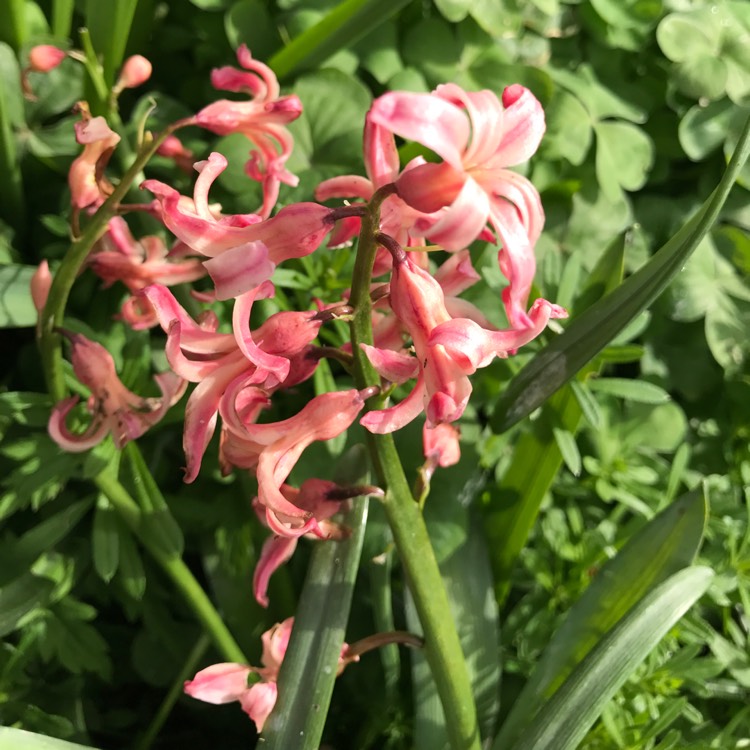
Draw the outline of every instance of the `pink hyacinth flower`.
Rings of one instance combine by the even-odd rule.
[[[383,377],[392,382],[400,383],[417,376],[417,381],[411,393],[396,406],[367,413],[360,423],[373,433],[388,433],[402,428],[425,410],[429,427],[459,419],[467,404],[472,388],[462,364],[455,362],[443,347],[430,345],[429,340],[434,328],[451,320],[445,304],[445,298],[440,284],[429,274],[417,266],[404,255],[395,259],[390,289],[391,308],[412,339],[416,357],[363,345],[363,349],[373,365]]]
[[[285,260],[309,255],[318,247],[333,225],[332,210],[314,203],[298,203],[282,208],[274,218],[264,220],[257,215],[216,216],[208,203],[208,192],[212,183],[227,166],[226,158],[217,153],[212,153],[207,160],[195,165],[200,173],[195,185],[194,197],[191,201],[169,186],[156,180],[146,180],[141,187],[154,193],[161,207],[161,218],[167,228],[195,252],[211,259],[203,263],[215,283],[217,299],[229,299],[240,295],[270,279],[277,265]]]
[[[186,408],[183,444],[187,461],[185,481],[192,482],[197,476],[205,449],[215,429],[219,412],[226,427],[244,435],[245,425],[254,421],[268,402],[267,392],[282,385],[286,387],[298,383],[312,375],[318,362],[307,358],[308,347],[317,334],[321,324],[314,312],[284,312],[275,314],[256,330],[251,332],[248,323],[253,302],[273,294],[273,285],[268,282],[242,296],[235,305],[233,333],[219,333],[216,316],[208,316],[198,322],[193,320],[164,286],[155,285],[145,288],[143,293],[153,307],[159,323],[168,336],[165,351],[170,366],[180,377],[199,384],[191,394]]]
[[[261,182],[263,189],[263,203],[257,212],[264,218],[269,217],[278,198],[280,183],[297,186],[298,178],[286,169],[285,164],[292,152],[293,138],[285,126],[299,117],[302,111],[302,104],[296,95],[281,96],[278,81],[269,67],[253,59],[247,47],[243,44],[237,50],[238,61],[245,70],[226,67],[214,70],[211,75],[212,84],[217,89],[248,94],[252,97],[250,101],[219,100],[202,109],[194,118],[195,123],[219,135],[241,133],[246,136],[252,145],[251,157],[245,168],[247,174],[253,179]]]
[[[536,150],[545,130],[544,114],[540,104],[530,91],[517,84],[506,88],[501,103],[493,92],[487,91],[468,93],[453,83],[439,86],[432,94],[388,92],[373,103],[371,117],[375,123],[400,136],[427,146],[443,159],[442,163],[426,163],[405,171],[396,180],[398,195],[414,209],[427,213],[442,211],[441,219],[424,228],[425,236],[449,250],[459,250],[479,237],[489,222],[502,246],[499,255],[500,266],[510,283],[503,296],[510,324],[516,329],[529,326],[526,305],[535,271],[534,245],[541,232],[544,216],[539,194],[528,179],[508,169],[529,159]]]
[[[90,389],[91,395],[86,406],[92,415],[92,420],[88,428],[81,434],[74,434],[67,428],[66,419],[79,400],[77,396],[65,399],[55,406],[50,417],[48,428],[50,436],[63,449],[72,452],[81,452],[89,449],[101,442],[107,434],[111,433],[117,449],[121,448],[128,442],[141,436],[152,426],[160,421],[167,411],[184,394],[186,382],[169,372],[156,375],[155,379],[161,391],[161,398],[146,398],[138,396],[125,387],[117,376],[113,359],[105,348],[79,334],[66,334],[71,342],[71,356],[74,372],[79,381]]]
[[[329,440],[343,433],[352,423],[363,407],[366,399],[373,395],[376,389],[353,390],[330,392],[314,397],[296,416],[276,423],[245,425],[244,436],[229,430],[223,435],[222,451],[226,461],[240,468],[255,468],[258,485],[258,501],[265,507],[267,526],[279,536],[297,537],[310,533],[325,539],[326,531],[320,525],[313,511],[298,506],[284,495],[282,488],[303,451],[313,442]]]
[[[320,183],[315,192],[315,200],[324,201],[336,198],[370,200],[377,189],[395,181],[399,174],[399,159],[394,136],[390,131],[376,124],[368,113],[365,121],[363,143],[364,161],[367,178],[357,175],[347,175],[331,178]],[[411,232],[415,225],[433,222],[437,219],[422,213],[406,203],[396,194],[387,197],[381,206],[380,230],[391,237],[403,246],[424,246],[424,240],[420,234]],[[346,243],[359,232],[360,220],[354,216],[341,220],[328,243],[334,247]],[[408,165],[407,169],[422,163],[424,159],[418,159]],[[385,255],[380,251],[378,260],[382,263]],[[391,266],[388,258],[387,268],[382,269],[383,273]],[[380,275],[376,270],[374,276]]]
[[[197,673],[193,679],[184,683],[184,692],[196,699],[213,704],[221,704],[238,701],[246,714],[255,722],[258,732],[262,731],[263,727],[275,704],[277,696],[277,682],[280,668],[288,648],[295,618],[288,618],[264,633],[262,637],[263,647],[261,659],[263,667],[254,667],[231,663],[224,663],[213,665]],[[341,674],[346,665],[353,661],[357,661],[357,657],[347,657],[348,644],[344,643],[338,661],[337,674]]]
[[[83,153],[74,160],[69,169],[68,180],[71,193],[71,201],[74,208],[80,210],[91,206],[95,207],[103,203],[111,192],[112,188],[103,173],[111,155],[120,140],[120,136],[109,128],[104,118],[100,116],[82,120],[75,124],[76,141],[84,147]]]

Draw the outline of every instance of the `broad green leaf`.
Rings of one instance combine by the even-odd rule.
[[[574,165],[580,165],[584,160],[589,150],[592,140],[593,132],[591,119],[587,111],[577,97],[558,87],[545,112],[547,127],[547,131],[541,147],[543,155],[548,158],[564,158]]]
[[[8,417],[13,421],[19,424],[35,427],[42,427],[47,425],[53,404],[49,395],[29,392],[16,391],[0,393],[0,416]]]
[[[316,544],[308,569],[304,587],[296,609],[294,627],[279,675],[277,702],[264,727],[263,742],[270,750],[285,750],[292,747],[302,750],[318,750],[336,677],[338,661],[345,636],[354,585],[358,571],[369,502],[364,498],[356,498],[341,523],[352,531],[347,539]],[[363,470],[366,465],[363,446],[357,446],[357,450],[345,455],[341,465],[339,479],[342,483],[357,484],[366,480]]]
[[[624,399],[649,404],[661,404],[670,400],[669,393],[659,386],[648,382],[632,379],[608,377],[588,380],[588,386],[592,391],[609,394]]]
[[[750,119],[748,119],[734,155],[719,185],[692,219],[681,229],[643,266],[616,289],[572,321],[563,333],[546,346],[510,382],[489,422],[494,432],[502,432],[533,411],[582,367],[593,359],[618,333],[659,295],[680,270],[715,221],[750,151]]]
[[[256,59],[265,60],[280,46],[281,42],[277,26],[273,21],[269,12],[268,5],[260,0],[241,0],[232,3],[225,16],[224,21],[227,37],[232,47],[236,48],[241,44],[246,44]]]
[[[90,746],[86,746],[69,742],[59,739],[11,727],[0,727],[0,747],[4,750],[95,750]]]
[[[324,18],[295,38],[271,58],[268,63],[280,79],[313,67],[340,50],[348,48],[405,6],[409,0],[346,0],[332,9]]]
[[[475,0],[471,4],[470,13],[475,22],[486,32],[496,38],[511,38],[518,32],[522,25],[523,19],[519,6],[519,0]]]
[[[36,269],[32,266],[12,265],[0,265],[0,328],[30,327],[36,325],[37,313],[32,301],[30,291],[30,281],[33,274]]]
[[[681,146],[689,157],[696,161],[703,159],[716,149],[725,141],[728,129],[737,112],[737,108],[727,97],[720,100],[708,103],[706,106],[696,105],[691,108],[680,121],[678,133]]]
[[[510,750],[574,750],[599,716],[605,705],[640,664],[687,611],[707,590],[715,573],[710,568],[696,566],[683,569],[653,589],[610,631],[603,637],[559,688],[549,701],[540,708],[533,721],[512,746]],[[496,741],[495,750],[508,746]]]
[[[454,23],[462,21],[468,14],[473,4],[473,0],[435,0],[435,5],[443,17],[448,21]]]
[[[557,630],[505,720],[496,742],[504,747],[509,746],[532,720],[535,714],[596,645],[650,590],[693,562],[700,546],[708,513],[707,503],[703,493],[696,491],[683,496],[651,520],[630,539],[614,558],[603,565],[584,594],[571,608],[562,624]]]
[[[641,129],[629,123],[604,121],[593,125],[597,136],[596,155],[596,169],[599,182],[606,195],[613,201],[617,200],[620,189],[631,191],[637,190],[645,183],[653,160],[654,150],[652,141]]]

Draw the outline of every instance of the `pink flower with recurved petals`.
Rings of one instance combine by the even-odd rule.
[[[230,426],[244,434],[245,424],[253,421],[267,404],[269,392],[278,387],[293,385],[311,376],[318,362],[307,358],[307,347],[317,335],[321,324],[315,312],[282,312],[272,316],[254,332],[248,328],[253,301],[273,296],[273,284],[267,282],[241,296],[235,304],[233,333],[219,333],[217,317],[209,315],[197,322],[192,319],[165,287],[156,285],[145,288],[143,293],[153,307],[159,323],[168,335],[165,351],[170,366],[180,376],[199,385],[191,394],[186,408],[183,444],[187,461],[185,481],[192,482],[197,476],[205,449],[215,429],[219,412],[226,427]]]
[[[373,122],[402,137],[426,145],[443,159],[442,163],[425,163],[403,172],[396,180],[397,194],[411,207],[425,213],[442,212],[441,218],[423,229],[426,237],[452,251],[465,247],[480,236],[489,222],[502,246],[499,255],[500,268],[511,283],[502,296],[512,328],[526,328],[529,324],[526,305],[535,271],[534,245],[541,232],[544,216],[539,194],[528,179],[508,169],[529,159],[536,150],[545,130],[544,114],[540,104],[530,91],[519,85],[510,86],[503,92],[502,103],[490,90],[468,93],[455,84],[440,85],[432,94],[397,92],[386,93],[374,102],[370,114]]]
[[[50,417],[48,428],[51,437],[63,449],[72,452],[81,452],[96,446],[110,432],[117,448],[121,448],[128,442],[141,436],[152,426],[160,421],[167,411],[184,394],[186,382],[170,372],[155,375],[155,379],[162,393],[161,398],[146,398],[138,396],[125,387],[117,376],[113,358],[103,346],[80,335],[67,333],[71,342],[73,370],[79,381],[90,389],[91,395],[87,404],[92,420],[88,428],[81,434],[74,434],[67,428],[66,417],[79,401],[77,396],[65,399],[55,406]]]
[[[215,69],[211,76],[212,85],[218,89],[249,94],[253,99],[241,102],[226,100],[217,101],[202,109],[194,118],[195,123],[219,135],[238,133],[245,135],[254,147],[245,168],[246,173],[253,179],[261,182],[263,187],[263,203],[257,212],[264,218],[269,217],[278,198],[280,183],[297,186],[298,178],[286,169],[285,164],[293,149],[293,138],[285,126],[299,117],[302,111],[302,105],[297,95],[281,96],[278,81],[270,68],[252,57],[247,47],[243,44],[237,50],[238,61],[245,70],[240,70],[230,67]]]
[[[236,701],[240,702],[243,711],[255,722],[258,732],[262,731],[264,724],[274,708],[277,697],[277,682],[280,668],[288,647],[295,619],[290,617],[265,632],[262,637],[263,647],[261,659],[263,667],[254,667],[233,663],[224,663],[213,665],[197,673],[193,679],[184,683],[184,692],[192,697],[213,704],[222,704]],[[338,661],[337,674],[341,674],[346,665],[359,659],[355,656],[347,656],[348,644],[344,642]]]
[[[299,507],[282,492],[282,488],[303,451],[313,442],[333,439],[347,430],[364,406],[364,401],[378,391],[374,387],[359,391],[355,389],[338,392],[329,392],[316,396],[294,417],[275,423],[246,425],[243,436],[231,430],[223,434],[222,451],[225,461],[239,468],[255,468],[258,485],[258,501],[264,506],[267,524],[276,535],[298,537],[311,532],[320,538],[326,538],[326,530],[320,526],[314,511]]]
[[[285,260],[309,255],[318,247],[335,222],[333,210],[314,203],[298,203],[282,208],[273,218],[264,220],[257,214],[218,216],[208,203],[208,193],[210,186],[227,165],[226,157],[213,152],[207,160],[194,165],[200,174],[196,182],[193,199],[183,196],[170,186],[156,180],[145,180],[141,187],[155,193],[161,207],[161,218],[167,228],[195,252],[210,258],[204,264],[215,284],[217,299],[229,299],[240,295],[270,279],[277,265]]]

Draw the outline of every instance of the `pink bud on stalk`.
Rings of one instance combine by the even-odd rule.
[[[65,51],[52,45],[37,45],[30,50],[29,55],[29,69],[34,72],[47,73],[60,65],[67,55]]]
[[[128,88],[135,88],[142,85],[151,77],[152,71],[152,65],[150,61],[141,55],[133,55],[126,60],[122,68],[118,79],[114,87],[114,91],[118,93],[122,90]]]

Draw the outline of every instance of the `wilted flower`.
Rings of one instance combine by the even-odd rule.
[[[79,334],[65,333],[71,343],[71,356],[74,372],[79,381],[92,392],[86,405],[92,416],[90,426],[81,434],[71,433],[66,424],[66,417],[79,401],[77,396],[64,399],[53,408],[48,425],[50,436],[63,449],[72,452],[81,452],[89,449],[101,442],[110,432],[117,448],[121,448],[128,442],[141,436],[152,426],[160,421],[169,409],[185,392],[186,382],[170,372],[155,375],[155,379],[161,391],[161,398],[147,398],[138,396],[125,387],[117,376],[113,358],[104,347]]]

